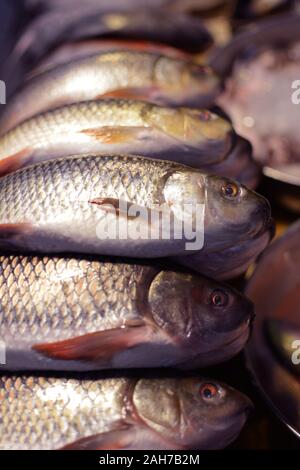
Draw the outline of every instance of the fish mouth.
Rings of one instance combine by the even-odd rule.
[[[249,231],[248,238],[254,238],[258,237],[263,234],[270,229],[273,220],[271,214],[271,208],[270,204],[268,200],[262,196],[259,196],[261,200],[255,210],[253,211],[251,219],[253,222],[253,230]]]
[[[249,316],[242,326],[241,328],[240,326],[238,333],[234,335],[231,339],[227,341],[222,344],[223,347],[229,347],[230,345],[230,349],[239,352],[249,340],[250,338],[253,326],[253,323],[255,316],[254,312],[253,314]]]

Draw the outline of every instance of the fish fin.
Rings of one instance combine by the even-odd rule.
[[[59,450],[148,450],[167,449],[186,450],[183,446],[175,442],[169,441],[163,434],[152,429],[148,426],[137,421],[140,417],[131,415],[128,419],[128,424],[125,420],[120,420],[116,422],[112,429],[106,432],[93,435],[80,439],[63,447]]]
[[[32,225],[29,223],[23,222],[19,222],[21,223],[17,223],[13,224],[13,223],[0,224],[0,242],[4,240],[10,241],[27,232],[32,230]]]
[[[134,205],[130,202],[125,201],[113,198],[105,197],[107,198],[96,198],[89,201],[92,204],[98,205],[104,212],[116,214],[119,217],[123,216],[129,220],[133,220],[137,218],[139,214],[135,215],[128,215],[128,209]],[[136,210],[138,213],[139,207],[140,206],[136,205]],[[122,211],[122,208],[126,210]],[[145,208],[140,208],[142,210]]]
[[[109,91],[101,95],[97,95],[97,99],[104,98],[136,99],[143,100],[147,100],[153,98],[156,92],[157,94],[157,89],[154,87],[135,87],[137,88],[131,87],[133,88],[122,88]]]
[[[125,143],[137,138],[141,128],[135,127],[124,126],[120,126],[114,127],[105,126],[98,128],[90,128],[82,130],[81,133],[85,134],[92,137],[96,140],[106,144],[116,144]]]
[[[8,156],[4,158],[0,159],[0,176],[3,176],[11,172],[15,171],[19,169],[23,166],[26,161],[27,163],[32,153],[32,151],[30,148],[26,148],[14,154]]]
[[[119,429],[110,431],[89,436],[78,440],[65,446],[61,450],[119,450],[128,448],[131,442],[132,438],[130,434],[130,426],[124,426]]]
[[[150,327],[145,324],[137,326],[129,326],[91,333],[57,342],[36,344],[32,346],[32,349],[52,359],[63,360],[101,361],[106,362],[112,359],[114,355],[133,347],[141,343],[147,342],[147,338],[149,338],[152,331]]]

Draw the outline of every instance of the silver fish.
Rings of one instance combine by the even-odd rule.
[[[119,153],[134,154],[171,160],[190,165],[197,168],[218,163],[226,158],[233,145],[234,133],[231,124],[221,117],[206,110],[197,110],[190,108],[173,108],[159,106],[144,102],[127,100],[99,100],[73,104],[36,116],[22,123],[12,130],[0,137],[0,172],[4,174],[10,170],[43,160],[72,155],[79,153]]]
[[[207,255],[246,242],[266,230],[270,220],[270,205],[263,197],[228,179],[208,174],[171,162],[131,156],[102,155],[73,157],[47,161],[12,173],[0,179],[0,243],[2,248],[48,253],[65,252],[94,253],[121,256],[145,257],[176,256],[199,251]],[[164,223],[166,215],[171,225]]]
[[[6,346],[6,360],[2,368],[8,370],[94,370],[106,368],[134,368],[177,366],[191,369],[224,361],[241,351],[249,336],[249,326],[253,316],[253,305],[241,294],[227,286],[200,276],[143,265],[116,263],[93,259],[2,256],[0,260],[0,283],[1,309],[0,337]]]
[[[237,437],[245,423],[252,405],[248,398],[230,387],[215,380],[200,378],[147,378],[130,379],[126,378],[71,379],[17,376],[0,377],[0,449],[29,450],[63,449],[83,450],[138,449],[142,450],[159,449],[217,449],[225,447]]]

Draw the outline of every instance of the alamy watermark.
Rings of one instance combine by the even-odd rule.
[[[293,104],[297,105],[300,104],[300,80],[294,80],[292,83],[291,87],[293,91],[291,96],[291,100]]]
[[[292,349],[296,350],[292,353],[291,360],[294,365],[299,365],[300,363],[300,340],[294,340],[292,344]]]
[[[5,342],[0,340],[0,366],[2,365],[6,365],[6,346]]]
[[[119,201],[117,206],[108,199],[104,199],[96,202],[103,211],[104,216],[100,220],[97,225],[96,232],[98,239],[105,240],[182,240],[185,244],[185,250],[199,250],[203,248],[204,242],[204,228],[205,204],[192,203],[184,203],[176,206],[176,211],[170,210],[169,206],[165,204],[160,206],[156,206],[152,208],[148,208],[123,201]]]
[[[4,81],[0,80],[0,104],[6,104],[6,85]]]

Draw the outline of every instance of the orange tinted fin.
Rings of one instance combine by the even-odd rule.
[[[140,88],[124,88],[112,90],[105,93],[97,96],[97,99],[102,98],[114,98],[135,99],[144,100],[151,99],[155,94],[158,90],[156,88],[152,87],[142,87]]]
[[[146,342],[150,335],[151,329],[145,325],[141,326],[118,328],[105,331],[95,332],[61,341],[51,343],[37,344],[32,346],[33,349],[52,359],[65,360],[70,360],[101,361],[106,362],[112,359],[114,355],[133,347],[141,343]]]
[[[30,148],[26,148],[16,153],[1,159],[0,160],[0,176],[2,176],[9,173],[21,168],[26,163],[27,163],[30,158],[32,152]]]
[[[32,229],[32,225],[29,223],[23,222],[21,223],[14,223],[0,224],[0,242],[3,240],[8,240],[8,241],[18,237],[27,232],[30,232]]]
[[[113,127],[103,126],[105,127],[85,129],[80,132],[89,136],[93,137],[94,139],[104,143],[111,144],[116,144],[129,142],[129,141],[138,137],[138,134],[141,128],[135,127],[131,127],[121,126]]]
[[[129,220],[133,220],[137,218],[139,214],[132,216],[134,215],[129,215],[128,211],[131,207],[135,206],[137,212],[138,212],[139,206],[129,202],[116,199],[107,197],[108,198],[96,198],[89,201],[92,204],[99,205],[104,212],[116,214],[119,217],[123,216]],[[145,210],[145,208],[141,208],[141,210]]]
[[[78,440],[72,443],[65,446],[60,450],[118,450],[125,449],[129,447],[131,443],[130,426],[124,426],[123,429],[116,430],[110,431],[103,433],[94,435],[84,438]]]

